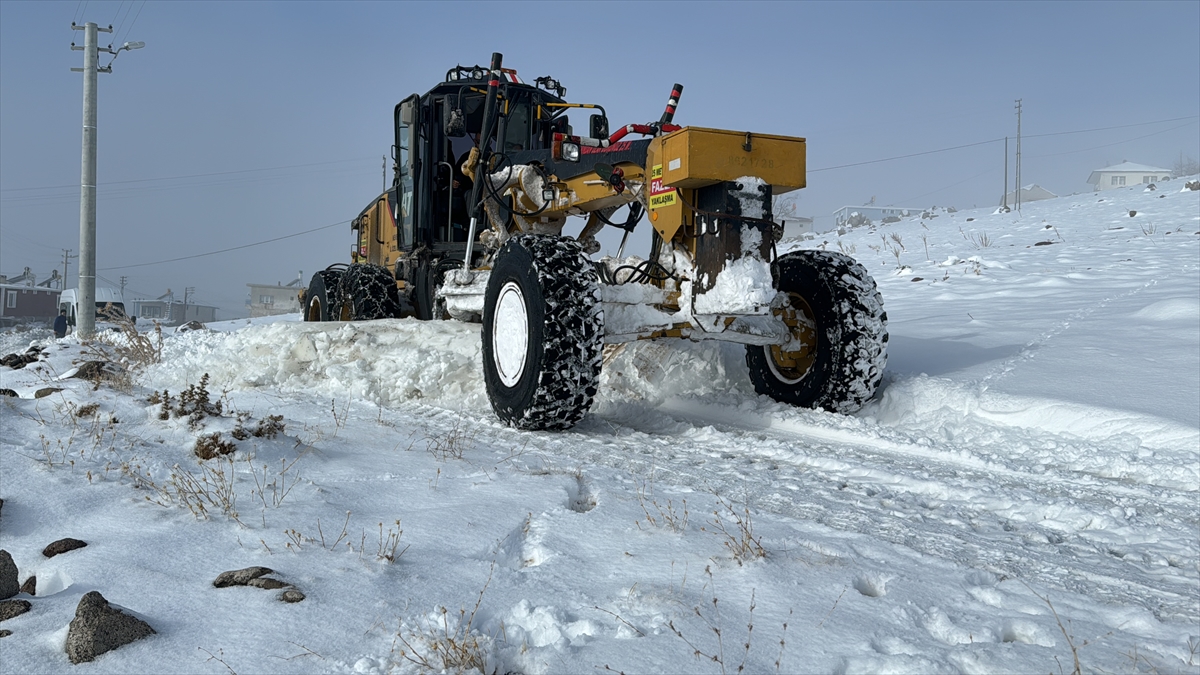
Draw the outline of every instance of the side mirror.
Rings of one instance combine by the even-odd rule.
[[[449,95],[445,97],[443,104],[443,125],[445,135],[449,137],[461,137],[466,136],[464,116],[463,111],[458,107],[458,95]]]
[[[602,140],[609,138],[609,126],[607,116],[600,114],[594,114],[590,116],[589,125],[589,134],[590,138]]]
[[[569,124],[569,115],[563,115],[554,120],[552,127],[553,133],[561,133],[570,135],[571,128]]]

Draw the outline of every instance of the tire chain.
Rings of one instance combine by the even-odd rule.
[[[544,328],[544,361],[558,366],[539,373],[538,385],[532,403],[516,427],[550,430],[570,429],[588,413],[596,394],[602,361],[603,335],[603,312],[596,272],[579,242],[551,236],[525,235],[516,238],[517,243],[531,252],[546,307],[547,318],[554,316],[555,320],[546,320]]]
[[[837,309],[839,341],[844,347],[836,379],[827,390],[827,398],[832,400],[833,411],[847,414],[859,410],[874,394],[879,386],[886,366],[888,337],[886,330],[887,315],[883,308],[882,296],[866,269],[851,257],[836,252],[809,250],[799,252],[812,260],[808,264],[827,271],[822,275],[825,280],[841,282],[830,284]]]
[[[394,276],[389,270],[381,266],[372,264],[351,264],[343,274],[338,288],[339,312],[341,303],[348,303],[351,308],[351,320],[369,320],[387,318],[398,318],[401,314],[401,308]]]
[[[342,317],[342,304],[340,287],[342,282],[342,269],[322,269],[317,274],[325,287],[325,302],[327,306],[321,308],[325,311],[325,316],[318,317],[318,321],[336,321]],[[312,298],[306,298],[307,303],[312,303]],[[308,310],[305,306],[305,317],[308,317]]]

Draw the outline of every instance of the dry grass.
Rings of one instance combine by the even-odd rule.
[[[154,481],[150,473],[139,465],[126,462],[121,465],[122,474],[133,480],[135,488],[147,488],[155,494],[144,497],[146,501],[165,507],[180,505],[185,507],[198,519],[209,520],[213,512],[219,512],[240,523],[236,505],[236,470],[232,458],[223,455],[214,462],[199,465],[199,473],[194,473],[175,464],[172,468],[166,481],[160,485]]]
[[[473,623],[491,580],[495,565],[494,561],[486,581],[469,613],[462,607],[456,617],[443,606],[437,607],[437,620],[423,623],[416,632],[399,629],[393,641],[393,653],[398,653],[400,657],[426,671],[439,673],[476,671],[487,674],[494,636],[483,635]]]
[[[735,668],[731,658],[727,664],[727,656],[725,652],[725,638],[716,589],[711,567],[706,567],[705,573],[708,577],[707,585],[711,592],[711,606],[707,611],[699,605],[692,607],[692,614],[704,623],[716,644],[705,647],[698,645],[699,640],[691,640],[672,620],[668,620],[668,627],[674,635],[685,642],[692,651],[695,658],[715,663],[723,675],[729,672],[743,673],[751,650],[754,627],[754,612],[756,608],[756,592],[752,590],[749,606],[745,639],[738,644],[740,658]],[[782,636],[780,640],[781,650],[776,660],[776,670],[779,672],[785,640]],[[787,623],[783,623],[783,635],[786,635]]]
[[[236,451],[236,444],[231,441],[222,439],[220,433],[213,433],[199,436],[196,440],[193,450],[193,454],[202,460],[208,460],[232,454]]]
[[[653,488],[651,484],[648,496],[647,484],[643,483],[637,490],[638,501],[645,515],[645,520],[649,527],[668,529],[673,532],[682,534],[686,531],[690,515],[686,499],[681,500],[681,505],[677,507],[669,497],[665,503],[660,503],[653,495]],[[642,520],[634,523],[642,530]]]
[[[973,232],[965,236],[973,248],[977,249],[987,248],[993,245],[994,242],[986,232],[977,233]]]
[[[740,566],[746,562],[767,557],[767,552],[761,543],[761,538],[753,533],[753,521],[748,505],[744,505],[740,511],[730,502],[718,496],[719,508],[713,511],[713,518],[709,522],[709,527],[701,527],[703,531],[711,532],[721,538],[723,544]]]
[[[238,440],[246,440],[251,437],[273,439],[279,434],[284,432],[285,428],[282,415],[270,415],[257,421],[256,425],[249,428],[245,425],[250,421],[250,413],[241,412],[237,413],[237,424],[231,435]]]
[[[427,433],[422,437],[413,441],[407,449],[411,450],[418,442],[423,442],[427,451],[434,457],[440,461],[446,461],[450,459],[463,460],[465,451],[475,446],[477,432],[471,429],[465,421],[460,418],[447,430],[435,434]]]
[[[1038,593],[1026,583],[1022,582],[1033,595],[1044,602],[1049,608],[1066,641],[1071,653],[1073,666],[1070,675],[1083,675],[1079,653],[1081,649],[1093,643],[1093,640],[1085,639],[1077,643],[1072,631],[1067,630],[1071,623],[1069,619],[1065,625],[1049,598]],[[1059,672],[1063,672],[1061,664],[1059,664]],[[1136,670],[1137,660],[1135,656],[1134,664]],[[1112,634],[1111,630],[1106,636]],[[1058,657],[1054,656],[1057,663]]]
[[[255,484],[250,496],[258,496],[265,512],[267,506],[278,508],[300,480],[299,472],[292,470],[302,456],[298,456],[289,463],[285,458],[280,460],[280,470],[272,475],[266,463],[262,465],[261,475],[249,457],[246,461]]]

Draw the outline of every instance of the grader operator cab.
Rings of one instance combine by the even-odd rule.
[[[496,53],[488,68],[455,66],[429,93],[409,96],[395,107],[394,182],[352,221],[356,239],[349,264],[336,264],[315,274],[300,300],[308,322],[411,317],[481,322],[484,381],[494,412],[506,423],[522,429],[568,429],[585,416],[597,391],[604,345],[665,338],[726,340],[746,345],[746,361],[756,390],[781,402],[839,412],[854,412],[876,392],[886,361],[887,331],[881,296],[864,268],[846,255],[824,251],[775,252],[784,227],[773,219],[771,197],[806,186],[804,138],[674,125],[673,118],[683,86],[676,84],[658,122],[625,125],[612,133],[602,106],[567,102],[563,85],[547,76],[525,85]],[[628,234],[644,219],[652,229],[649,257],[623,256]],[[595,238],[605,225],[625,230],[617,255],[591,260],[600,247]],[[574,108],[589,113],[587,134],[576,134],[567,116]],[[586,219],[573,237],[564,231],[570,215]]]

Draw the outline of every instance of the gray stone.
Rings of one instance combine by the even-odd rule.
[[[98,591],[91,591],[83,596],[78,605],[74,619],[70,623],[66,643],[66,652],[71,662],[77,664],[94,660],[97,656],[155,633],[154,629],[145,622],[110,605]]]
[[[52,557],[87,546],[87,543],[77,539],[71,538],[63,538],[48,545],[43,551],[43,555],[48,558]]]
[[[297,603],[303,601],[306,596],[298,590],[294,589],[290,589],[282,592],[278,597],[279,600],[286,603]]]
[[[7,388],[0,388],[0,396],[13,397],[18,397],[17,391]]]
[[[269,577],[259,577],[248,581],[246,585],[249,586],[268,590],[284,588],[288,587],[290,585],[277,579]]]
[[[0,549],[0,599],[5,599],[13,597],[21,590],[17,580],[18,572],[17,567],[10,554],[5,550]]]
[[[31,575],[20,587],[20,592],[25,593],[32,596],[36,596],[36,586],[37,580],[35,575]]]
[[[6,600],[0,601],[0,621],[4,621],[23,614],[31,610],[32,607],[31,603],[25,600],[11,600]]]
[[[105,375],[105,370],[106,362],[100,361],[88,361],[81,364],[76,371],[76,372],[69,377],[81,379],[94,380],[99,379]]]
[[[256,566],[242,569],[223,572],[214,580],[213,585],[218,588],[222,588],[232,586],[246,586],[250,581],[262,576],[274,572],[269,568]]]
[[[12,630],[3,629],[1,630],[0,631],[0,638],[7,637],[11,635],[12,635]]]
[[[52,387],[46,387],[37,390],[34,395],[34,398],[39,399],[47,397],[55,393],[62,391],[62,388]]]

